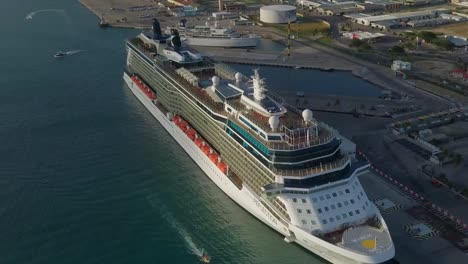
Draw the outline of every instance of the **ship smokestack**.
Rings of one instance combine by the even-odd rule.
[[[182,45],[181,44],[181,40],[178,31],[175,29],[171,29],[172,38],[171,39],[170,43],[174,50],[179,51]]]
[[[223,11],[224,9],[224,5],[223,0],[219,0],[219,11]]]
[[[160,39],[162,36],[162,34],[159,21],[155,18],[153,18],[152,22],[153,38],[156,39]]]

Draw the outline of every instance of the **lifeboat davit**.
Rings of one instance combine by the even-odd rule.
[[[219,169],[225,174],[227,174],[227,164],[222,161],[220,161],[217,166],[218,166]]]

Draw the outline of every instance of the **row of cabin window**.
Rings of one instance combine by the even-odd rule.
[[[355,215],[353,214],[359,215],[361,210],[357,209],[353,212],[351,211],[347,212],[349,213],[344,213],[340,216],[341,215],[337,215],[334,217],[329,217],[327,222],[327,219],[322,219],[322,224],[327,224],[328,222],[333,223],[335,220],[336,218],[336,221],[340,221],[342,219],[346,219],[348,216],[351,217]],[[312,220],[311,221],[312,225],[316,225],[316,221]],[[304,225],[308,223],[307,222],[306,220],[302,220],[302,222]]]
[[[330,194],[326,194],[325,196],[327,199],[331,199],[331,198]],[[323,195],[320,196],[320,201],[324,201],[325,199]],[[318,201],[316,197],[313,197],[312,200],[314,203]],[[337,193],[332,193],[333,198],[338,196]],[[307,200],[305,199],[301,199],[302,203],[307,203]],[[351,192],[347,189],[345,189],[345,193],[349,194]],[[297,203],[297,199],[295,198],[293,198],[293,202]],[[343,195],[343,192],[341,191],[337,192],[341,195]],[[362,192],[360,192],[361,196],[364,196],[364,193]],[[360,201],[360,198],[358,194],[358,198]]]
[[[321,196],[318,198],[322,201],[324,201],[326,196],[326,199],[331,199],[331,197],[336,197],[338,196],[336,192],[332,193],[332,196],[329,195],[331,194],[326,194],[324,198],[324,196]],[[318,202],[317,197],[313,197],[312,200],[314,202]],[[297,198],[292,198],[293,202],[296,203],[298,201]],[[348,194],[350,193],[349,189],[345,189],[345,193]],[[302,203],[306,203],[307,202],[306,199],[301,199]],[[342,191],[339,191],[340,196],[344,194]]]
[[[368,205],[368,203],[366,200],[365,204],[366,205],[361,208],[365,211],[365,207],[369,206]],[[309,214],[311,214],[311,210],[310,209],[306,209],[306,213]],[[317,209],[318,213],[323,213],[322,209],[320,208]],[[297,211],[300,215],[302,213],[302,209],[297,209]],[[335,205],[331,205],[331,209],[333,210],[337,208],[336,207]],[[324,210],[328,212],[329,210],[330,209],[326,206],[325,205]],[[338,208],[341,208],[342,206],[342,204],[340,203],[338,203]],[[344,203],[345,206],[349,205],[349,204],[346,200]],[[352,199],[350,200],[351,204],[354,204],[354,200]]]

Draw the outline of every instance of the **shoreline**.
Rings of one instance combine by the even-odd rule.
[[[295,68],[318,70],[326,72],[339,71],[351,72],[353,76],[361,79],[383,90],[388,90],[399,94],[412,93],[419,93],[446,101],[452,104],[458,104],[468,102],[465,98],[439,87],[434,87],[422,80],[402,80],[394,76],[390,69],[381,65],[376,65],[342,53],[332,47],[321,45],[317,43],[310,43],[306,40],[300,39],[294,39],[290,58],[284,54],[284,50],[275,52],[262,50],[254,50],[247,52],[243,50],[231,50],[211,48],[205,49],[205,56],[213,57],[220,62]],[[151,22],[147,18],[150,14],[159,12],[153,11],[159,8],[155,3],[144,0],[119,0],[115,3],[111,1],[78,0],[80,4],[92,12],[98,19],[102,16],[111,28],[134,29],[149,29]],[[238,29],[255,33],[259,35],[267,34],[271,36],[270,40],[277,43],[283,44],[285,36],[276,29],[264,27],[239,26]],[[160,15],[161,24],[173,23],[177,18]],[[135,6],[147,6],[149,10],[130,10]],[[200,47],[202,51],[207,47]]]

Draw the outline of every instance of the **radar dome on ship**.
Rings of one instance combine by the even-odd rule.
[[[310,109],[306,109],[302,112],[302,116],[305,122],[309,122],[309,121],[313,120],[313,113]]]
[[[279,117],[277,116],[271,116],[268,121],[271,129],[274,130],[276,130],[278,128],[279,124]]]
[[[218,76],[213,76],[212,79],[213,86],[215,86],[215,87],[219,85],[220,79]]]
[[[242,77],[241,73],[237,72],[236,71],[235,78],[236,82],[240,82],[242,78]]]

